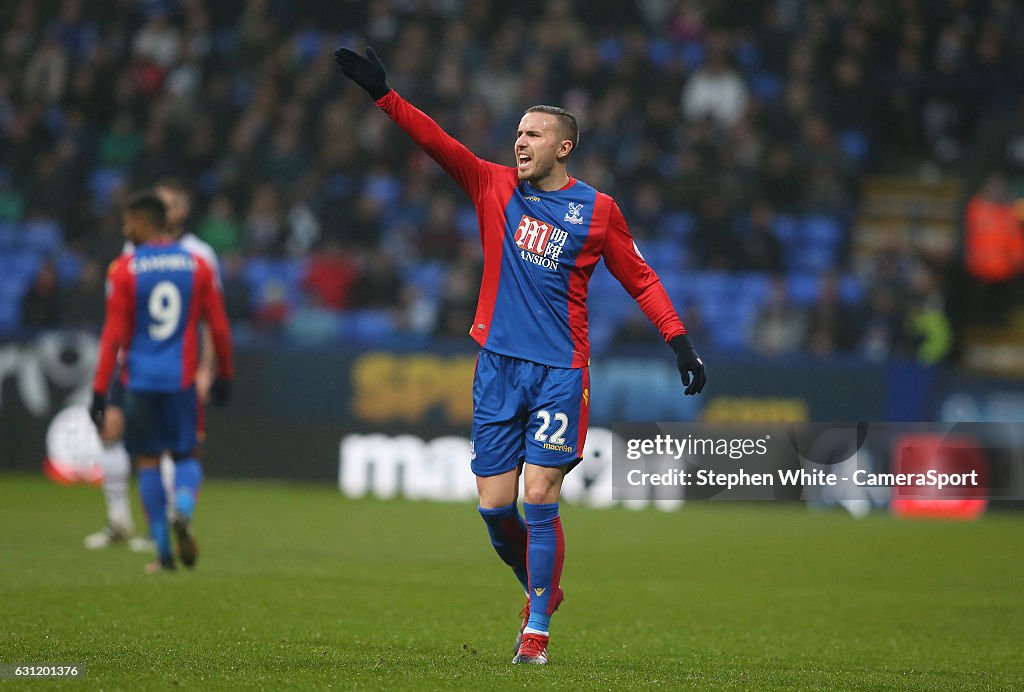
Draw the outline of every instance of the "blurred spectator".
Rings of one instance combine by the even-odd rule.
[[[705,64],[696,70],[687,81],[682,97],[682,107],[685,117],[690,120],[709,118],[721,126],[728,127],[736,123],[744,113],[748,99],[747,88],[743,80],[728,64],[728,40],[724,34],[716,33],[709,39],[707,60]]]
[[[777,278],[772,281],[768,296],[753,324],[750,341],[752,349],[758,354],[769,357],[791,354],[800,350],[804,345],[807,333],[807,318],[803,311],[791,302],[785,280],[781,278]]]
[[[56,268],[52,262],[46,261],[41,266],[31,286],[22,301],[22,323],[26,326],[32,328],[52,328],[60,325],[61,311],[60,293]]]
[[[749,228],[742,238],[741,246],[742,252],[741,269],[753,271],[762,271],[774,274],[782,273],[784,266],[782,245],[775,235],[773,229],[774,213],[770,206],[763,202],[757,202],[752,206],[750,214]]]
[[[357,308],[386,309],[395,308],[400,305],[402,298],[402,286],[394,260],[390,255],[383,253],[375,253],[367,257],[352,288],[352,298],[353,306]]]
[[[222,194],[217,196],[211,201],[207,214],[200,223],[198,229],[198,235],[214,249],[218,254],[232,252],[238,250],[241,245],[241,227],[236,217],[232,200],[226,195]]]
[[[991,325],[1005,324],[1009,312],[1011,295],[1015,284],[1024,272],[1024,232],[1009,195],[1005,178],[999,174],[991,174],[980,189],[971,199],[966,210],[965,260],[968,271],[973,280],[974,314],[978,321]]]
[[[353,289],[359,278],[360,272],[357,264],[337,241],[326,241],[315,251],[307,266],[306,272],[301,283],[313,303],[326,309],[338,311],[348,309],[354,306]]]
[[[870,292],[867,313],[859,346],[860,352],[867,360],[879,362],[885,361],[908,350],[908,336],[902,307],[891,289],[883,286],[876,286]]]
[[[63,325],[88,330],[96,330],[103,324],[105,305],[105,276],[102,265],[96,259],[88,258],[84,260],[75,282],[60,289],[59,312]]]
[[[818,357],[827,357],[837,353],[849,352],[856,345],[859,334],[860,321],[855,313],[843,303],[840,297],[837,274],[827,271],[820,279],[817,299],[810,308],[805,343],[805,348]],[[875,305],[875,315],[884,320],[896,319],[896,327],[899,327],[899,313],[894,313],[890,310],[897,304],[893,300],[883,306],[881,302]],[[884,336],[888,339],[892,335],[887,331]]]
[[[733,220],[731,211],[725,198],[719,194],[713,194],[704,200],[694,236],[694,242],[703,266],[713,269],[726,270],[738,268],[741,260],[742,249],[733,228]]]
[[[226,311],[231,322],[248,323],[252,316],[252,309],[250,289],[244,278],[244,269],[245,265],[243,256],[237,252],[228,252],[220,255],[222,288],[224,295]]]
[[[438,310],[437,335],[441,337],[463,337],[468,334],[473,322],[476,308],[478,288],[483,267],[464,260],[454,265],[447,274],[442,291],[440,306]]]

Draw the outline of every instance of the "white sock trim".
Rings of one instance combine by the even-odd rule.
[[[528,626],[528,627],[524,628],[523,633],[526,634],[534,634],[546,636],[550,635],[548,631],[543,631],[532,628]]]

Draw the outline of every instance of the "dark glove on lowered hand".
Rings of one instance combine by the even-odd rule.
[[[231,380],[218,377],[214,381],[210,388],[209,397],[210,403],[216,407],[223,407],[229,400],[231,392]]]
[[[706,374],[704,365],[690,340],[686,334],[681,334],[671,339],[669,343],[676,355],[677,365],[685,391],[685,395],[692,395],[700,393],[706,384]]]
[[[106,396],[102,393],[94,391],[92,401],[89,408],[89,413],[92,420],[98,431],[102,431],[105,414],[106,404]]]
[[[372,47],[368,47],[366,51],[367,58],[348,48],[340,48],[335,51],[335,62],[341,66],[343,72],[346,76],[368,92],[375,101],[383,97],[391,90],[386,81],[386,71],[380,59]]]

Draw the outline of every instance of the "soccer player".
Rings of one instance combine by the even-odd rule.
[[[122,406],[123,387],[119,377],[114,376],[110,390],[103,425],[100,435],[102,444],[100,460],[103,471],[102,484],[107,511],[107,525],[101,530],[86,536],[84,541],[87,548],[100,549],[125,540],[133,550],[141,552],[153,549],[152,541],[134,535],[134,525],[131,515],[128,492],[131,470],[131,464],[123,443],[124,423]],[[210,246],[184,227],[191,210],[190,193],[178,179],[163,179],[156,184],[155,191],[167,208],[168,235],[180,243],[184,249],[202,258],[213,271],[218,289],[220,289],[220,270],[216,254]],[[210,330],[204,326],[200,331],[200,359],[195,378],[198,400],[200,405],[197,436],[201,445],[205,438],[205,406],[209,400],[209,392],[215,376],[215,354]],[[161,462],[165,485],[173,489],[175,464],[165,455]],[[131,241],[125,243],[123,254],[129,254],[134,250]]]
[[[130,198],[123,213],[123,230],[134,249],[113,262],[108,273],[108,296],[90,414],[102,430],[108,390],[119,351],[123,352],[125,373],[125,446],[136,464],[142,501],[158,555],[147,571],[174,570],[175,563],[171,552],[167,494],[160,473],[160,455],[168,451],[175,462],[173,522],[178,558],[186,567],[193,567],[199,550],[190,526],[203,473],[196,457],[198,408],[195,381],[198,358],[198,326],[201,319],[210,326],[219,370],[210,392],[213,404],[226,404],[233,374],[230,331],[222,299],[209,265],[174,242],[166,232],[166,205],[154,192],[143,192]]]
[[[636,248],[615,200],[568,174],[566,163],[578,144],[578,125],[570,112],[551,106],[531,106],[521,118],[514,147],[516,167],[484,162],[388,86],[384,67],[371,47],[364,56],[343,47],[334,54],[345,75],[368,92],[378,105],[469,194],[475,205],[484,257],[484,270],[476,314],[469,333],[481,345],[473,386],[472,469],[477,478],[480,511],[497,554],[511,567],[528,597],[512,663],[547,664],[550,618],[564,597],[560,584],[565,546],[558,505],[563,476],[580,462],[587,429],[589,398],[589,341],[586,302],[588,280],[601,257],[674,351],[686,395],[699,394],[706,382],[705,369],[661,283]],[[517,508],[520,473],[523,477],[525,523]]]

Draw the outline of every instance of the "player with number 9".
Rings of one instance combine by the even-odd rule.
[[[209,264],[176,243],[166,233],[166,205],[153,192],[143,192],[130,198],[123,213],[123,231],[135,249],[112,262],[108,275],[106,315],[101,340],[91,412],[97,427],[102,428],[106,399],[119,351],[124,352],[125,386],[125,446],[136,464],[142,501],[157,550],[157,561],[146,567],[151,572],[175,568],[170,545],[170,532],[173,525],[180,561],[189,568],[196,563],[198,548],[190,526],[203,473],[196,457],[198,408],[195,381],[198,359],[198,332],[200,320],[209,326],[216,354],[219,380],[227,384],[233,377],[230,330],[221,295]],[[160,455],[166,452],[172,456],[176,469],[172,508],[173,524],[168,523],[168,500],[159,469]]]

